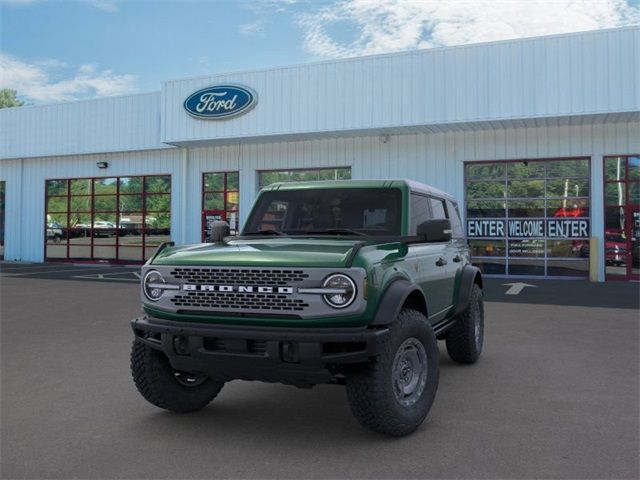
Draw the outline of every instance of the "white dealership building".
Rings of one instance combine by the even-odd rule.
[[[4,259],[14,261],[143,262],[162,240],[190,243],[201,241],[208,219],[225,217],[235,229],[240,228],[260,187],[275,181],[326,179],[411,178],[450,192],[458,199],[475,261],[487,275],[589,278],[589,268],[596,279],[639,279],[640,190],[640,27],[624,28],[343,59],[281,68],[225,73],[166,81],[157,92],[0,110],[0,181]]]

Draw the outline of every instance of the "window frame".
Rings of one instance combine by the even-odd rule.
[[[228,222],[228,217],[230,213],[236,213],[236,234],[239,234],[240,230],[240,170],[224,170],[222,171],[211,171],[201,172],[201,217],[205,212],[216,211],[223,211],[225,215],[225,218]],[[223,209],[205,209],[206,194],[223,194]],[[222,173],[223,177],[223,190],[207,190],[206,183],[206,175],[217,175]],[[238,201],[235,209],[228,209],[228,193],[237,193],[238,197]],[[229,175],[231,174],[236,174],[238,179],[237,189],[228,189]],[[201,228],[201,238],[204,242],[205,233],[203,228]]]
[[[147,256],[147,249],[157,246],[148,242],[148,231],[159,230],[152,227],[147,226],[147,217],[153,217],[149,214],[169,214],[169,238],[171,238],[171,202],[173,186],[173,179],[171,174],[167,173],[157,174],[127,175],[110,175],[95,177],[45,178],[43,248],[45,261],[85,263],[103,262],[117,264],[142,264],[153,255],[151,251]],[[114,258],[104,258],[95,255],[95,231],[104,229],[95,229],[96,221],[105,221],[96,218],[96,215],[104,216],[115,215],[113,243],[101,245],[114,248]],[[66,220],[65,224],[62,228],[64,233],[65,257],[51,257],[47,255],[48,239],[48,215],[64,215]],[[124,237],[121,233],[121,218],[123,214],[138,214],[142,218],[140,229],[140,246],[129,246],[121,244],[120,239]],[[88,232],[90,240],[89,244],[71,244],[71,214],[85,215],[89,217],[90,221]],[[120,207],[120,196],[133,196],[138,194],[141,198],[140,211],[122,211]],[[147,178],[168,177],[168,191],[147,193]],[[152,195],[169,197],[168,210],[147,210],[147,197]],[[141,179],[141,192],[131,192],[121,193],[121,179],[132,178]],[[116,200],[115,210],[97,211],[95,207],[95,198],[115,196]],[[115,193],[95,193],[95,187],[96,181],[114,178],[116,187]],[[71,188],[71,181],[89,181],[90,187],[90,194],[73,195]],[[66,198],[67,207],[65,212],[49,212],[48,207],[50,198]],[[89,199],[90,207],[86,210],[71,211],[71,198],[85,198]],[[49,182],[65,182],[65,189],[66,193],[49,195]],[[71,257],[71,247],[82,247],[89,247],[89,257]],[[130,252],[135,249],[140,249],[139,259],[121,258],[121,250]]]
[[[504,220],[525,218],[531,220],[547,220],[553,218],[548,215],[549,202],[562,200],[568,197],[547,196],[547,182],[559,179],[586,179],[589,189],[589,196],[569,197],[576,199],[587,202],[588,214],[574,218],[585,219],[589,221],[589,236],[585,239],[573,239],[579,241],[587,241],[593,234],[593,207],[592,156],[568,156],[566,157],[501,159],[474,161],[465,161],[463,165],[464,181],[463,210],[465,214],[463,219],[463,230],[467,236],[468,206],[471,201],[488,201],[505,203],[504,216],[472,217],[484,220]],[[588,258],[548,256],[548,241],[561,240],[561,238],[549,238],[545,231],[545,236],[540,238],[544,241],[544,249],[545,255],[541,257],[509,257],[509,240],[522,240],[522,238],[512,238],[507,235],[499,238],[475,237],[467,237],[468,241],[497,241],[504,242],[504,256],[482,256],[472,255],[472,260],[495,260],[502,261],[504,266],[504,272],[496,274],[490,273],[486,274],[502,277],[543,278],[566,278],[583,279],[588,278],[588,269],[584,276],[570,275],[549,275],[548,264],[554,261],[564,260],[576,262],[588,262]],[[508,197],[508,185],[510,180],[519,180],[523,181],[544,180],[544,197]],[[562,177],[548,174],[546,164],[553,162],[586,160],[587,168],[584,174]],[[544,203],[544,217],[523,217],[510,215],[508,201],[535,201],[541,199]],[[468,185],[483,182],[504,182],[504,197],[468,198]],[[509,259],[525,259],[529,260],[542,259],[544,263],[544,275],[523,275],[509,273]],[[518,178],[509,176],[509,164],[515,164],[525,162],[545,163],[544,174],[531,177]],[[499,164],[504,166],[503,176],[484,179],[478,178],[470,179],[468,175],[468,165]]]
[[[337,173],[338,170],[349,170],[349,178],[348,180],[352,179],[352,167],[348,165],[346,166],[318,167],[313,167],[307,168],[301,167],[291,168],[269,169],[262,169],[256,170],[256,177],[257,191],[259,191],[271,184],[267,184],[263,185],[261,182],[262,175],[265,173],[297,172],[311,172],[334,171]],[[337,179],[331,181],[338,181]]]

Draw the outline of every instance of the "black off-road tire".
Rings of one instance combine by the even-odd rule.
[[[468,307],[456,318],[455,324],[447,331],[445,339],[447,351],[452,360],[459,363],[466,364],[472,364],[477,361],[482,351],[484,336],[484,314],[483,293],[481,288],[475,283],[471,290]]]
[[[413,309],[403,309],[392,324],[379,354],[367,364],[354,367],[346,376],[346,387],[349,404],[354,415],[362,425],[382,434],[399,437],[410,434],[422,424],[434,401],[439,381],[439,363],[437,342],[431,327],[423,314]],[[426,379],[421,394],[416,389],[415,404],[403,405],[396,395],[394,387],[394,361],[402,346],[415,341],[423,345],[426,358]]]
[[[193,385],[187,386],[179,382],[176,378],[176,373],[171,366],[167,357],[161,352],[139,341],[134,341],[131,354],[131,369],[134,382],[138,390],[144,398],[152,404],[160,408],[179,413],[193,412],[201,409],[208,405],[218,394],[224,385],[224,382],[217,382],[204,377]]]

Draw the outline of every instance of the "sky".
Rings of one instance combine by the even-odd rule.
[[[232,0],[0,0],[0,87],[18,90],[18,96],[30,105],[160,90],[162,81],[209,74],[282,66],[336,58],[599,29],[640,24],[640,0]]]

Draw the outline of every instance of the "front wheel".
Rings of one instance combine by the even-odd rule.
[[[357,367],[346,375],[347,395],[352,412],[361,424],[377,432],[392,436],[402,436],[410,434],[422,424],[432,405],[437,390],[439,378],[438,351],[436,338],[424,315],[412,309],[403,309],[393,323],[379,355],[368,364]]]
[[[484,315],[483,294],[481,289],[478,285],[474,283],[470,295],[469,302],[465,310],[456,318],[455,323],[447,333],[445,338],[447,351],[452,360],[459,363],[470,364],[475,363],[478,359],[482,351],[484,336]]]
[[[150,347],[142,342],[134,341],[131,354],[131,369],[134,382],[138,390],[145,399],[156,406],[174,412],[185,413],[200,410],[209,404],[218,394],[224,385],[224,382],[216,382],[204,375],[177,371],[172,368],[167,357],[161,352]]]

